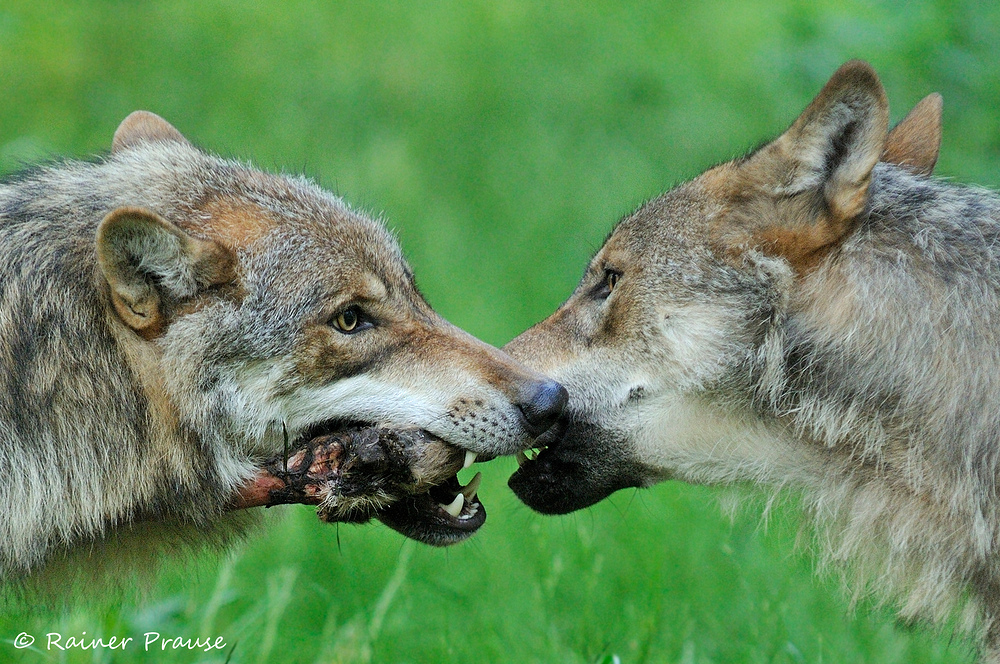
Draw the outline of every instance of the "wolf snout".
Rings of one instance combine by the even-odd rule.
[[[551,428],[559,419],[568,401],[568,391],[559,383],[550,379],[545,379],[532,382],[523,392],[516,404],[522,414],[528,433],[533,437],[537,437]]]

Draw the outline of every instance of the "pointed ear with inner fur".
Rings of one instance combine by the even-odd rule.
[[[920,101],[889,133],[880,161],[896,164],[915,174],[931,176],[938,158],[942,137],[942,116],[943,100],[940,94],[932,93]]]
[[[146,142],[158,142],[162,143],[175,142],[189,145],[187,139],[175,128],[169,123],[157,115],[147,111],[138,110],[133,112],[121,122],[114,135],[112,142],[112,150],[113,154]]]
[[[139,208],[123,207],[113,211],[99,224],[96,240],[98,265],[108,283],[113,306],[123,322],[147,340],[157,337],[166,327],[170,306],[196,294],[200,289],[231,281],[235,273],[235,259],[230,251],[214,241],[195,238],[153,212]]]
[[[794,194],[815,190],[822,198],[832,217],[843,220],[853,218],[862,211],[867,201],[867,192],[871,172],[884,150],[888,127],[888,104],[885,92],[875,72],[867,63],[854,60],[841,66],[796,121],[774,144],[789,158],[792,171],[782,194]]]
[[[882,155],[888,130],[888,104],[884,90],[876,74],[868,64],[860,61],[850,61],[838,69],[806,109],[782,135],[743,160],[735,162],[732,169],[717,169],[716,176],[730,202],[730,216],[733,223],[720,232],[727,251],[739,253],[742,247],[755,246],[767,255],[785,258],[799,272],[806,270],[830,249],[845,239],[854,226],[854,221],[866,207],[872,170]]]

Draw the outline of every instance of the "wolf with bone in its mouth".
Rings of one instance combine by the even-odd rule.
[[[563,388],[442,320],[424,301],[396,242],[384,227],[305,179],[273,175],[202,152],[162,118],[136,111],[118,127],[109,156],[92,163],[70,161],[22,173],[0,184],[0,497],[0,578],[24,577],[40,570],[52,557],[73,551],[86,557],[135,531],[211,530],[224,522],[234,499],[255,477],[263,460],[281,453],[285,436],[294,444],[356,424],[414,427],[428,434],[412,452],[413,483],[451,487],[445,495],[427,494],[385,520],[409,536],[433,544],[449,544],[473,533],[485,516],[474,495],[467,501],[453,475],[463,462],[519,451],[557,418],[566,398]],[[344,508],[352,521],[381,516],[390,505],[361,497]]]

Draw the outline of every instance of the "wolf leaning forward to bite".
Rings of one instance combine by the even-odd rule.
[[[115,566],[132,554],[148,566],[146,553],[175,548],[183,539],[227,541],[244,520],[229,514],[235,497],[283,447],[330,435],[344,425],[398,426],[423,430],[409,459],[413,485],[449,485],[447,506],[426,498],[394,512],[381,493],[325,505],[332,520],[379,518],[419,541],[442,545],[464,539],[480,526],[486,514],[473,496],[466,500],[453,476],[465,463],[523,450],[556,419],[567,397],[564,388],[442,320],[424,300],[395,240],[384,227],[304,178],[272,175],[198,150],[167,122],[149,112],[135,112],[116,131],[110,154],[94,162],[67,161],[23,173],[0,184],[0,543],[0,579],[25,578],[48,566]]]

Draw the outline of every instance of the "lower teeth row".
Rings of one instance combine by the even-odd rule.
[[[439,506],[450,515],[457,518],[461,512],[467,501],[470,505],[470,516],[475,514],[478,508],[473,502],[473,499],[476,495],[481,482],[481,473],[477,472],[475,476],[470,480],[468,484],[460,488],[460,492],[456,494],[451,503],[447,505],[439,502]]]
[[[442,509],[453,517],[458,517],[464,505],[465,498],[463,494],[459,493],[449,505],[439,504]]]

